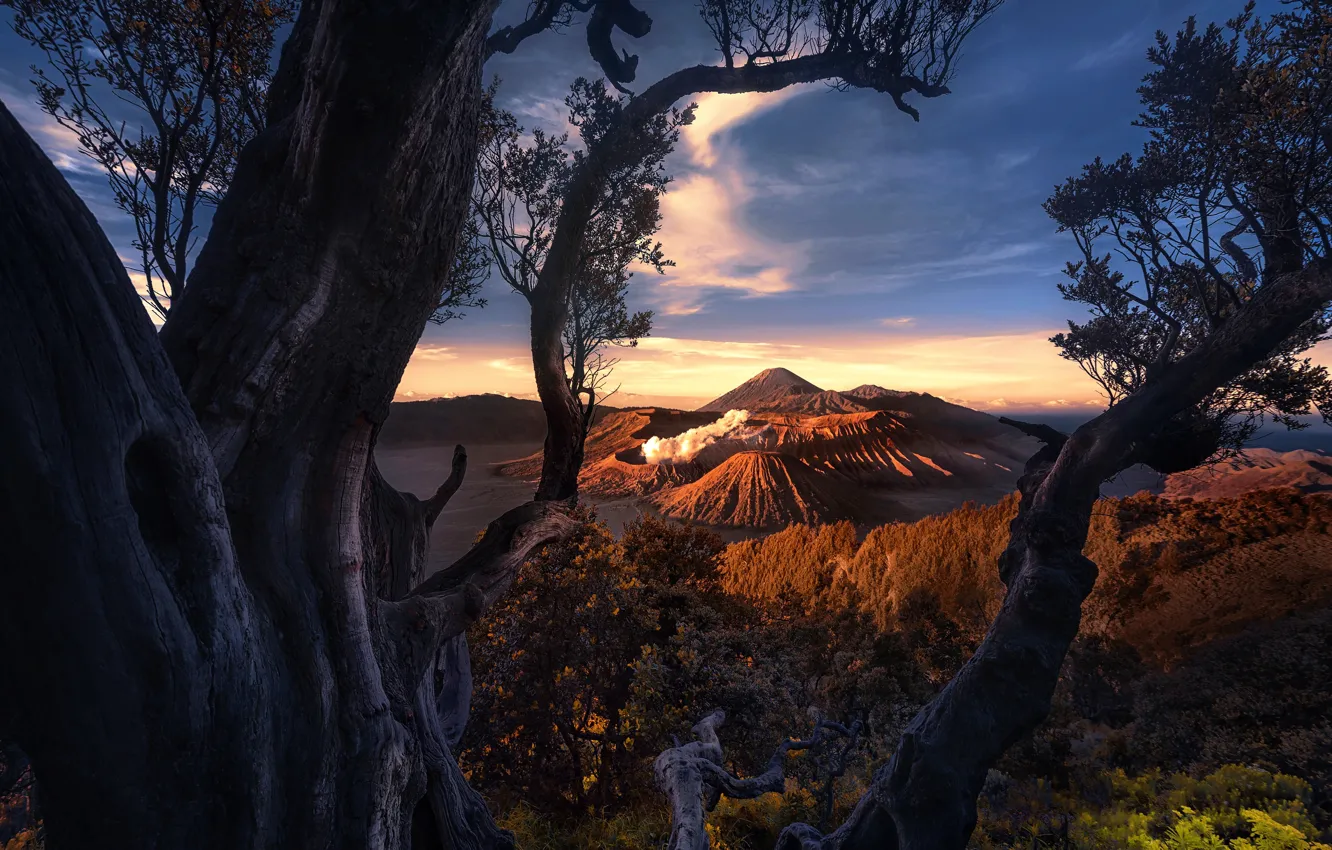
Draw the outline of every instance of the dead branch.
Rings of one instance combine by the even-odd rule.
[[[1000,417],[999,422],[1014,428],[1051,446],[1061,447],[1068,436],[1050,426],[1039,423],[1033,424],[1011,419],[1007,417]]]
[[[786,740],[777,746],[763,773],[746,779],[735,777],[722,766],[723,754],[716,730],[725,722],[725,712],[719,709],[708,714],[692,728],[697,740],[677,745],[661,753],[654,763],[654,774],[657,786],[670,797],[672,808],[672,829],[667,848],[671,850],[707,850],[709,843],[705,826],[706,814],[714,808],[723,794],[734,799],[754,799],[766,793],[780,793],[785,787],[785,757],[789,752],[818,746],[828,733],[847,735],[851,732],[840,724],[819,720],[811,737],[805,740]]]
[[[433,525],[442,510],[460,487],[466,474],[467,464],[467,454],[464,446],[456,445],[454,452],[450,476],[441,485],[433,496],[424,503],[424,516],[428,527]]]

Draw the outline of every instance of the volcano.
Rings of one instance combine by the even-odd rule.
[[[712,412],[723,413],[736,408],[751,411],[784,408],[797,398],[823,393],[821,389],[785,368],[772,368],[763,371],[729,392],[698,408],[698,412]]]
[[[721,527],[772,528],[796,522],[816,523],[846,520],[866,525],[950,510],[966,501],[992,502],[1011,492],[1024,463],[1037,447],[1034,441],[1005,426],[991,416],[924,393],[894,391],[867,384],[845,392],[824,390],[784,368],[766,370],[696,411],[644,408],[611,412],[589,432],[579,489],[597,499],[633,499],[666,515]],[[744,425],[688,454],[648,458],[641,447],[653,436],[667,441],[693,429],[716,427],[729,414]],[[506,465],[501,472],[533,478],[540,475],[541,458],[539,454]]]
[[[666,515],[707,525],[759,528],[781,527],[794,523],[818,524],[845,519],[859,519],[862,513],[854,488],[837,474],[816,470],[797,458],[777,452],[745,451],[733,455],[692,483],[664,490],[651,497],[648,501]]]

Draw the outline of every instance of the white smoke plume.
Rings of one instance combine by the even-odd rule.
[[[721,418],[710,424],[690,429],[674,437],[668,438],[652,437],[641,446],[643,454],[649,464],[687,462],[708,446],[722,439],[735,436],[744,430],[750,415],[749,411],[736,409],[726,412]]]

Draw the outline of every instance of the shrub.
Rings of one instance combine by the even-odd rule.
[[[1041,840],[1067,836],[1068,844],[1080,850],[1194,850],[1230,848],[1237,850],[1327,850],[1312,815],[1312,789],[1308,783],[1296,777],[1238,765],[1226,765],[1198,779],[1184,773],[1167,774],[1154,770],[1131,777],[1121,770],[1106,772],[1061,793],[1042,780],[1022,782],[990,782],[981,802],[981,818],[971,846],[975,848],[1028,847]]]

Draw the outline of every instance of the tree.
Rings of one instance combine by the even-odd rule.
[[[473,174],[486,33],[497,0],[428,3],[313,0],[302,5],[268,91],[265,128],[245,145],[190,278],[156,335],[120,261],[82,202],[5,108],[0,107],[0,404],[0,529],[9,545],[0,567],[0,679],[26,683],[0,697],[0,738],[17,743],[34,765],[51,847],[495,847],[507,844],[449,754],[466,713],[467,655],[461,632],[501,595],[527,553],[564,533],[569,521],[559,507],[530,503],[497,519],[471,553],[424,582],[421,545],[451,485],[427,501],[389,490],[373,466],[372,448],[403,369],[429,317],[438,309],[462,238]]]
[[[686,622],[716,621],[709,574],[724,543],[709,531],[645,517],[629,524],[618,543],[605,525],[587,516],[572,534],[526,563],[510,594],[475,630],[476,709],[485,722],[467,733],[463,758],[473,784],[504,810],[521,803],[547,813],[570,816],[623,807],[647,792],[645,756],[660,738],[660,730],[635,710],[636,665],[646,647],[663,647]]]
[[[898,108],[918,121],[920,113],[904,99],[910,92],[929,98],[946,95],[962,42],[1003,0],[709,0],[700,4],[700,14],[715,36],[724,63],[679,69],[626,100],[586,97],[597,131],[567,177],[547,243],[542,244],[542,264],[530,288],[532,349],[537,388],[548,422],[538,499],[574,499],[583,455],[584,411],[565,378],[565,335],[574,291],[584,268],[585,247],[596,237],[595,213],[607,191],[651,142],[677,101],[702,92],[770,92],[803,82],[834,81],[838,86],[865,88],[889,94]],[[594,29],[611,21],[633,36],[645,19],[625,0],[598,4],[588,28],[590,47],[612,84],[621,89],[635,78],[636,58],[625,56],[623,61],[591,44]]]
[[[469,308],[481,309],[486,306],[486,299],[479,297],[479,292],[491,273],[491,258],[477,219],[473,215],[465,218],[457,250],[447,283],[430,321],[440,325],[465,315],[462,311]]]
[[[1225,248],[1240,276],[1218,280],[1200,263],[1192,285],[1165,284],[1161,291],[1191,303],[1151,314],[1168,329],[1166,339],[1133,351],[1170,354],[1150,361],[1139,381],[1102,414],[1068,436],[1046,426],[1006,421],[1047,444],[1029,460],[1019,481],[1020,505],[998,570],[1008,592],[978,651],[909,725],[891,760],[876,773],[873,786],[846,822],[828,836],[801,824],[782,833],[781,850],[848,850],[864,848],[963,848],[976,822],[976,801],[988,770],[1008,747],[1034,729],[1047,714],[1062,662],[1079,627],[1080,607],[1096,579],[1096,566],[1082,554],[1100,483],[1138,461],[1170,468],[1204,459],[1216,445],[1176,426],[1263,363],[1308,337],[1310,325],[1322,322],[1332,295],[1332,193],[1332,11],[1323,0],[1301,0],[1263,22],[1252,18],[1250,9],[1229,24],[1231,40],[1211,28],[1200,38],[1192,24],[1148,55],[1157,68],[1144,82],[1142,122],[1152,131],[1152,145],[1181,146],[1213,166],[1227,198],[1253,237],[1243,244],[1234,232]],[[1173,224],[1197,236],[1179,257],[1206,257],[1207,204]],[[1167,346],[1174,329],[1166,317],[1208,315],[1221,315],[1193,324]],[[1115,213],[1113,201],[1075,221],[1088,223]],[[1098,285],[1128,288],[1123,279],[1101,276]],[[1051,210],[1058,212],[1068,189],[1056,191]],[[1147,263],[1144,277],[1162,269]],[[1139,298],[1149,282],[1137,281]]]
[[[610,377],[620,359],[607,355],[607,346],[636,347],[639,340],[651,334],[653,311],[629,312],[626,301],[628,285],[633,273],[622,267],[599,269],[594,266],[574,284],[570,312],[563,339],[568,365],[570,390],[580,406],[584,439],[594,420],[598,406],[619,390],[609,387]]]
[[[1301,37],[1302,26],[1282,18],[1256,21],[1251,7],[1224,29],[1213,24],[1200,31],[1192,19],[1172,43],[1162,33],[1148,55],[1156,67],[1140,90],[1145,110],[1136,124],[1151,131],[1151,139],[1137,159],[1126,154],[1110,164],[1098,159],[1057,189],[1045,206],[1052,218],[1073,237],[1083,258],[1066,269],[1071,282],[1059,286],[1066,299],[1089,306],[1093,317],[1052,338],[1064,357],[1078,363],[1103,389],[1112,406],[1141,388],[1153,374],[1191,352],[1251,298],[1255,286],[1298,267],[1310,250],[1327,252],[1328,175],[1317,160],[1328,153],[1324,136],[1332,107],[1318,77],[1317,56],[1282,56],[1285,65],[1267,69],[1272,85],[1261,90],[1247,80],[1258,72],[1256,56],[1280,37]],[[1332,418],[1332,380],[1304,354],[1332,330],[1332,311],[1321,311],[1246,372],[1216,390],[1171,423],[1178,439],[1169,447],[1176,457],[1152,459],[1162,471],[1190,468],[1220,448],[1237,449],[1270,417],[1290,428],[1308,427],[1295,417],[1319,411]],[[1290,230],[1291,245],[1281,254],[1280,235]],[[1296,95],[1283,86],[1311,85],[1309,92]],[[1113,252],[1100,254],[1101,239],[1113,240]],[[1251,53],[1242,56],[1246,36]]]
[[[651,331],[651,312],[629,312],[625,299],[634,263],[643,264],[661,273],[671,264],[653,237],[661,225],[660,198],[670,183],[663,162],[678,141],[679,129],[693,117],[689,110],[659,116],[637,140],[638,148],[625,154],[621,168],[605,182],[603,194],[592,212],[562,336],[565,362],[562,375],[580,410],[580,451],[615,362],[602,353],[607,345],[634,345]],[[529,145],[524,143],[525,132],[513,115],[494,106],[497,82],[487,93],[474,205],[477,220],[497,270],[510,287],[531,304],[573,169],[605,131],[614,100],[600,85],[579,78],[566,99],[571,121],[578,129],[586,149],[569,154],[567,135],[553,136],[537,128]]]
[[[294,0],[201,0],[187,4],[166,0],[4,0],[14,9],[13,30],[43,51],[55,74],[33,67],[40,107],[77,136],[82,150],[107,172],[117,205],[134,219],[141,270],[146,279],[148,304],[163,320],[184,288],[201,208],[216,205],[230,184],[241,148],[264,128],[270,59],[276,31],[293,20]]]

